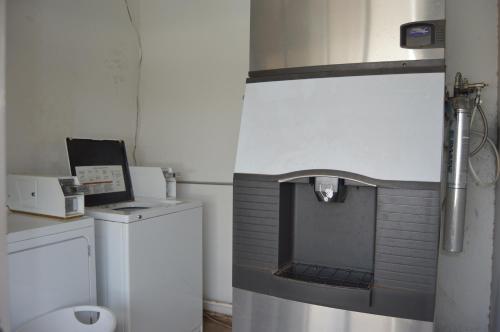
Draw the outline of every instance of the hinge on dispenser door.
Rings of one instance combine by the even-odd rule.
[[[88,256],[91,257],[91,247],[92,246],[88,245]]]

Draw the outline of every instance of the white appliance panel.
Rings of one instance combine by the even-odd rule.
[[[84,196],[77,178],[65,176],[61,177],[30,175],[23,175],[9,174],[7,178],[7,205],[11,211],[16,211],[62,218],[71,218],[84,215]]]
[[[305,170],[326,169],[350,172],[381,180],[440,182],[442,160],[444,92],[444,73],[424,73],[420,74],[406,74],[339,77],[255,83],[247,83],[238,146],[235,173],[275,175]]]
[[[165,200],[167,199],[167,183],[161,167],[155,167],[129,166],[129,169],[135,198],[136,197],[153,198]]]
[[[95,223],[96,235],[96,259],[97,281],[97,303],[112,310],[116,318],[117,322],[116,332],[121,332],[130,331],[130,327],[129,272],[129,233],[129,229],[128,225],[117,222],[110,222],[96,219]]]
[[[60,308],[69,306],[95,304],[95,273],[93,241],[93,227],[66,232],[61,232],[26,240],[9,243],[9,275],[11,320],[13,331],[22,324],[36,317]]]
[[[173,331],[193,331],[202,325],[202,237],[200,224],[201,216],[201,208],[171,215],[167,218],[159,217],[142,222],[130,224],[130,281],[131,331],[140,331],[161,332],[166,330]]]
[[[117,332],[149,331],[147,332],[184,331],[190,332],[200,329],[202,324],[202,231],[201,223],[202,209],[199,205],[195,208],[158,216],[130,223],[123,223],[114,221],[96,220],[96,240],[98,276],[98,303],[110,308],[117,317]]]
[[[96,219],[106,220],[124,223],[131,223],[146,219],[153,218],[157,216],[170,214],[189,209],[202,206],[200,202],[194,202],[171,200],[163,200],[161,199],[141,197],[131,202],[123,202],[100,206],[90,207],[86,208],[86,213],[92,216]]]

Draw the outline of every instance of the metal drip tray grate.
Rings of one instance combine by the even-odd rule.
[[[371,288],[373,280],[373,273],[369,272],[321,266],[297,263],[293,263],[276,272],[275,275],[281,277],[302,281],[335,286],[356,288],[367,289]]]

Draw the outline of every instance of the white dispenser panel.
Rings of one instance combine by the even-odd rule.
[[[428,182],[440,182],[442,166],[443,127],[444,73],[421,73],[417,74],[405,74],[338,77],[254,83],[247,84],[236,160],[235,173],[274,175],[306,170],[325,169],[349,172],[381,180]]]

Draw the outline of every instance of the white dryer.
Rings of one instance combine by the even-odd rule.
[[[201,331],[203,311],[202,280],[202,203],[175,201],[157,198],[135,198],[126,155],[124,143],[120,141],[77,139],[67,139],[67,145],[71,171],[87,189],[86,200],[86,213],[95,218],[98,304],[110,308],[117,318],[117,332],[186,332]],[[160,186],[166,189],[163,174],[159,171],[159,178],[147,177],[149,183],[137,187],[139,195],[146,195],[144,188]]]
[[[96,304],[96,280],[94,254],[94,222],[92,217],[82,217],[62,222],[61,219],[36,216],[18,213],[8,213],[8,255],[10,310],[11,327],[14,332],[23,323],[54,310],[70,306]]]

